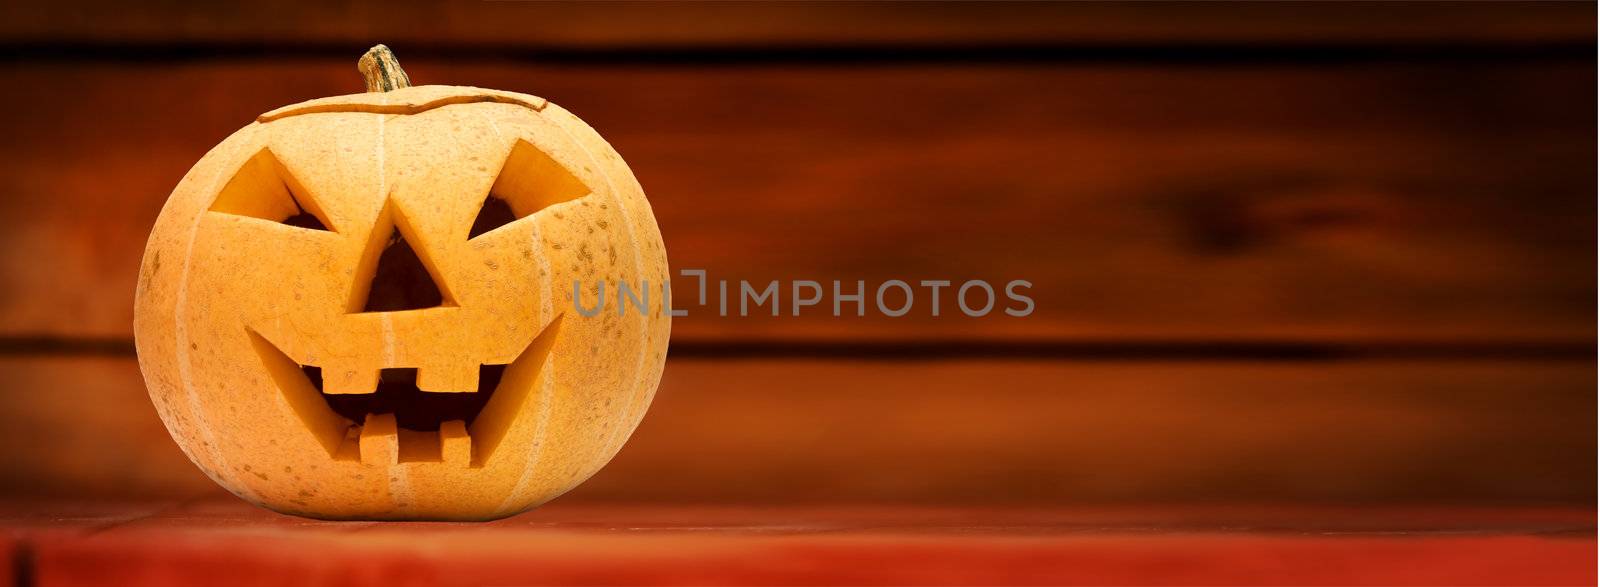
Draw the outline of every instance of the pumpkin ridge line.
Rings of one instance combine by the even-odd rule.
[[[605,445],[615,456],[614,446],[617,451],[636,428],[653,395],[653,390],[642,393],[640,384],[645,378],[645,364],[649,354],[641,350],[632,372],[634,396],[629,403],[634,404],[624,408],[628,415],[623,422],[633,422],[633,428],[621,424],[612,431]],[[633,262],[636,275],[645,276],[644,261],[638,247],[637,225],[609,173],[601,173],[601,178],[605,181],[607,194],[614,203],[627,229],[624,233],[634,251]],[[553,126],[573,143],[595,169],[605,169],[598,156],[566,126],[570,120],[557,120]],[[640,312],[644,332],[648,332],[650,320],[648,312]],[[560,493],[565,493],[583,482],[587,478],[580,478],[567,485]],[[557,113],[575,119],[575,115],[558,108]],[[627,434],[620,434],[624,428],[628,429]]]

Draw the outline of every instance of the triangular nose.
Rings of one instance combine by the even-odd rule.
[[[395,231],[379,259],[363,312],[381,312],[411,310],[442,306],[443,298],[440,289],[415,252],[399,231]]]
[[[383,240],[371,243],[366,254],[369,260],[376,247],[382,247],[375,264],[363,264],[372,268],[369,276],[358,275],[357,280],[368,279],[364,300],[358,306],[361,312],[385,312],[424,309],[447,304],[446,292],[423,259],[406,239],[403,219],[392,217],[387,209],[380,219],[374,237],[387,234]],[[357,295],[364,293],[357,289]]]

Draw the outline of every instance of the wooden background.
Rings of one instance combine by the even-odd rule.
[[[391,44],[417,83],[478,85],[545,96],[587,119],[627,158],[650,196],[674,265],[729,279],[1031,279],[1038,310],[1029,318],[891,317],[718,318],[701,310],[675,322],[670,361],[654,408],[617,460],[569,499],[714,502],[928,502],[1061,503],[1128,501],[1594,502],[1596,471],[1595,7],[1585,4],[1022,4],[726,4],[346,3],[245,9],[162,1],[132,12],[93,1],[0,7],[0,323],[0,496],[182,497],[214,490],[170,442],[148,403],[131,349],[131,294],[144,239],[168,191],[207,149],[260,112],[305,99],[361,91],[354,59],[374,41]]]

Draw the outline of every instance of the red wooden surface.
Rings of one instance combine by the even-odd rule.
[[[0,517],[16,550],[11,577],[39,585],[119,584],[140,585],[291,584],[413,585],[458,584],[591,585],[641,584],[748,585],[871,584],[875,585],[994,584],[1209,585],[1567,585],[1595,583],[1594,510],[1575,508],[1365,507],[1240,505],[1034,508],[952,508],[872,505],[786,506],[631,505],[567,501],[491,524],[323,522],[280,516],[220,495],[187,502],[118,504],[72,503],[8,503]]]

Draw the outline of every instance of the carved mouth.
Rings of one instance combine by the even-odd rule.
[[[477,389],[438,392],[421,390],[416,383],[417,368],[385,368],[380,371],[376,387],[366,392],[325,394],[320,366],[297,363],[266,338],[251,330],[251,340],[273,380],[306,428],[329,453],[332,459],[379,465],[412,462],[439,462],[480,468],[503,439],[531,393],[559,329],[560,317],[553,321],[509,364],[480,364]]]
[[[382,369],[376,391],[361,393],[329,394],[324,391],[320,366],[302,365],[304,373],[334,412],[354,422],[364,422],[368,416],[379,414],[393,414],[398,429],[417,432],[440,430],[442,425],[454,421],[459,421],[466,425],[472,424],[493,395],[507,365],[484,364],[479,367],[478,387],[474,390],[462,390],[458,392],[425,392],[416,385],[417,368]]]

